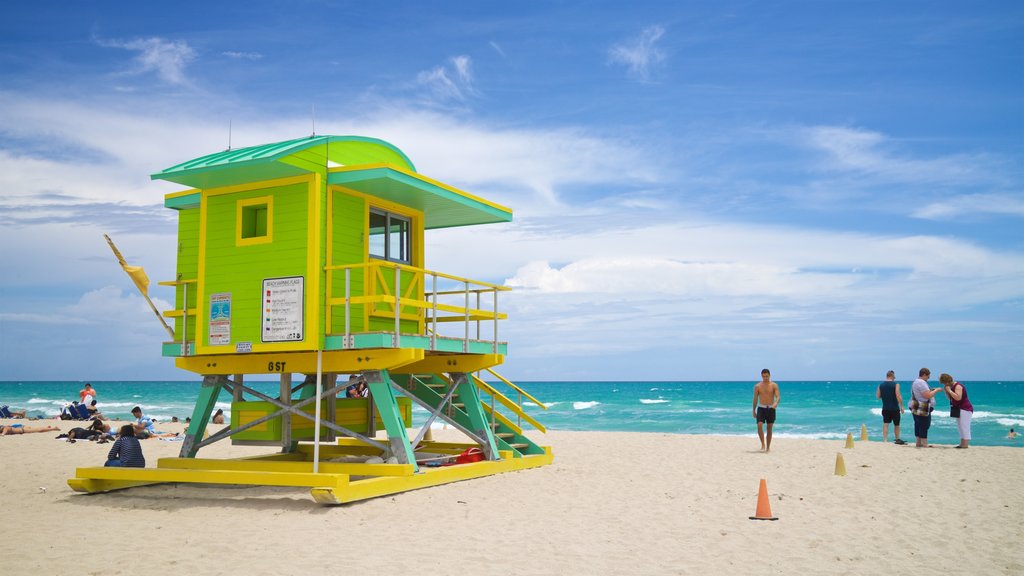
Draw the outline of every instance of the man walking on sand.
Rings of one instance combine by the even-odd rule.
[[[776,409],[781,398],[780,392],[777,384],[770,379],[770,373],[769,369],[763,369],[761,373],[762,380],[754,388],[752,413],[756,420],[758,434],[761,444],[761,450],[765,452],[770,451],[773,427],[776,417]],[[763,427],[767,423],[767,444]]]
[[[883,442],[887,442],[889,424],[894,423],[894,443],[898,445],[906,444],[900,437],[900,430],[901,416],[904,411],[903,401],[898,384],[895,380],[894,370],[889,370],[886,376],[886,380],[879,385],[875,397],[882,400],[883,434]]]

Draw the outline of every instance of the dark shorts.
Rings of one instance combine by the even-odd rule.
[[[882,411],[883,423],[892,423],[896,426],[900,426],[901,418],[901,412],[898,410],[887,410],[883,409]]]
[[[756,412],[756,416],[757,422],[766,422],[770,424],[774,423],[776,419],[776,409],[769,407],[763,407],[759,406]]]
[[[928,431],[931,421],[931,416],[920,416],[915,414],[913,417],[914,421],[915,437],[920,438],[927,439],[928,435]]]

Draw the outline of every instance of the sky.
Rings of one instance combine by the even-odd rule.
[[[144,265],[153,282],[174,278],[175,212],[162,207],[163,195],[182,189],[148,175],[207,153],[317,134],[361,135],[385,139],[405,151],[422,174],[513,208],[514,222],[427,232],[426,268],[510,286],[499,305],[511,315],[499,330],[510,349],[502,374],[518,380],[751,380],[767,366],[777,381],[881,379],[889,368],[908,381],[922,365],[962,380],[1024,380],[1024,5],[1018,2],[676,1],[389,2],[386,7],[364,2],[12,2],[0,22],[0,354],[0,380],[184,380],[196,378],[159,355],[164,331],[113,258],[102,236],[110,233],[131,264]],[[169,288],[152,288],[158,308],[171,309]]]

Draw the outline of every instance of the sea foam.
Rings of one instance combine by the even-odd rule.
[[[596,401],[582,402],[576,401],[578,402],[573,402],[573,408],[576,410],[582,410],[592,408],[600,404],[600,402]]]

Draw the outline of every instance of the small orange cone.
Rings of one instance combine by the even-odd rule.
[[[766,480],[762,478],[760,481],[757,505],[755,515],[748,518],[752,519],[761,520],[769,520],[773,521],[779,518],[772,516],[766,483]]]
[[[848,432],[847,438],[846,439],[845,448],[851,449],[854,448],[854,442],[852,432]]]
[[[834,475],[839,476],[847,476],[844,459],[841,452],[837,454],[835,465],[835,470]]]
[[[867,442],[869,440],[867,428],[865,424],[862,424],[861,435],[861,441]]]

